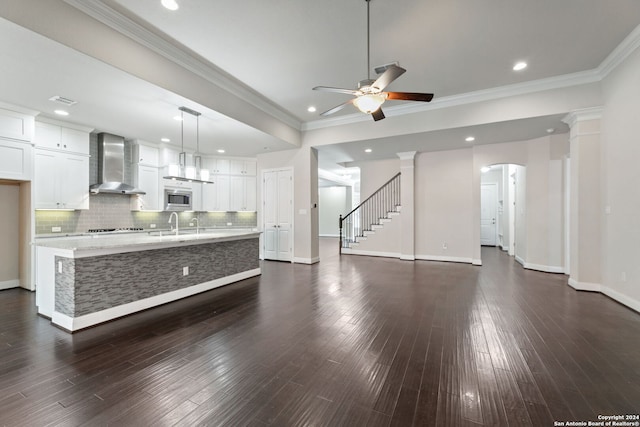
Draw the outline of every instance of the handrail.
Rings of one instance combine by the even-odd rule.
[[[343,248],[349,247],[349,243],[354,243],[358,237],[364,237],[366,231],[372,230],[374,224],[380,224],[380,220],[387,217],[389,212],[396,211],[401,202],[400,185],[400,178],[401,173],[397,173],[365,200],[343,217],[341,214],[339,217],[339,236],[340,254]],[[345,232],[343,235],[343,228]]]
[[[343,219],[345,219],[350,215],[357,210],[376,195],[377,194],[382,191],[384,187],[385,187],[395,179],[402,174],[399,171],[395,176],[390,179],[385,183],[375,192],[370,196],[362,202],[355,208],[344,216]]]

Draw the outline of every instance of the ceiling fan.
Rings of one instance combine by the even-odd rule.
[[[383,67],[384,71],[378,78],[374,80],[370,78],[370,31],[369,6],[370,0],[365,0],[367,5],[367,79],[363,80],[358,83],[358,89],[349,89],[321,86],[314,87],[313,90],[328,92],[333,92],[354,95],[354,98],[328,110],[319,115],[326,116],[341,110],[348,105],[352,104],[362,112],[371,115],[375,121],[381,120],[385,118],[381,106],[387,99],[392,100],[404,100],[411,101],[430,102],[434,95],[430,93],[400,92],[385,92],[384,89],[391,83],[407,71],[394,63]]]

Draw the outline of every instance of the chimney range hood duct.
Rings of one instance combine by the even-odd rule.
[[[123,137],[101,132],[98,136],[98,177],[99,183],[90,186],[90,193],[105,193],[131,195],[138,194],[146,194],[145,192],[123,182],[124,180],[124,166],[125,162],[124,155],[124,139]]]

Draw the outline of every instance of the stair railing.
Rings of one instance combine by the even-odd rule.
[[[340,239],[340,254],[343,248],[348,248],[350,243],[355,243],[358,237],[363,237],[366,231],[371,231],[373,225],[380,224],[380,219],[388,218],[388,213],[396,211],[397,207],[401,205],[400,188],[400,177],[401,173],[398,173],[378,189],[369,197],[350,212],[344,216],[340,215],[339,219]]]

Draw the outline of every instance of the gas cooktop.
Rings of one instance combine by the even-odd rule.
[[[108,228],[94,229],[90,229],[86,232],[91,233],[96,233],[115,232],[128,232],[139,231],[143,231],[143,228],[132,227],[128,227],[126,228]]]

